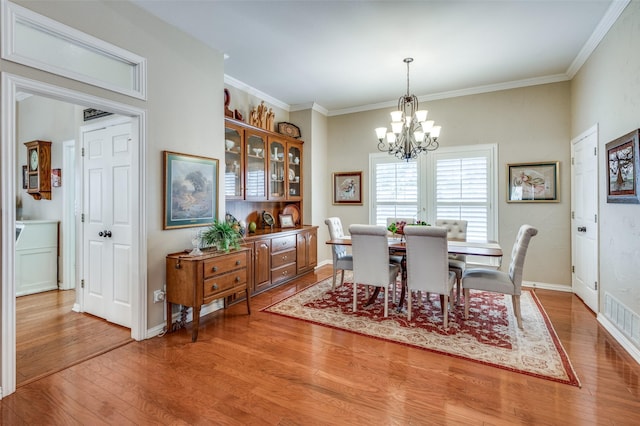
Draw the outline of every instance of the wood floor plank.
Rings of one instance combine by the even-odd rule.
[[[202,317],[198,341],[192,344],[190,326],[162,337],[128,344],[21,387],[13,394],[0,401],[3,424],[69,424],[267,424],[282,425],[325,424],[381,425],[432,424],[469,425],[562,424],[636,425],[640,411],[640,367],[598,323],[594,316],[575,295],[536,289],[537,294],[573,364],[582,384],[580,388],[495,368],[472,362],[262,312],[263,308],[331,274],[331,267],[324,267],[298,280],[252,298],[252,315],[247,315],[244,303]],[[34,332],[32,339],[47,342]]]

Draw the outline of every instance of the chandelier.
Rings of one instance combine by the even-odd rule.
[[[404,61],[407,65],[407,93],[398,99],[398,110],[391,112],[391,127],[392,131],[387,133],[387,127],[381,127],[375,129],[379,142],[378,149],[405,160],[415,159],[422,152],[435,151],[439,146],[437,140],[440,134],[441,126],[435,126],[433,120],[427,120],[428,110],[418,110],[418,98],[409,92],[409,66],[414,58],[405,58]]]

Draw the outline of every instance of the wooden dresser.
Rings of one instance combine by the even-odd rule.
[[[202,305],[207,304],[217,299],[229,297],[244,290],[246,296],[247,310],[250,315],[250,294],[248,285],[248,266],[251,261],[251,251],[244,248],[227,253],[215,251],[207,252],[199,256],[191,256],[187,253],[181,252],[166,255],[166,281],[167,325],[167,332],[172,332],[172,305],[177,304],[193,308],[192,341],[196,342],[198,334],[200,310]]]

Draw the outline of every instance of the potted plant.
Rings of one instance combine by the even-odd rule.
[[[240,248],[240,242],[242,238],[239,227],[226,221],[221,221],[215,220],[211,226],[202,233],[202,241],[207,246],[216,246],[217,249],[223,251],[228,252],[231,248],[236,249]]]

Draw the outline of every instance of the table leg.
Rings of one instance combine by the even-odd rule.
[[[192,332],[192,342],[196,342],[198,336],[199,322],[200,310],[200,306],[194,306],[192,310],[193,311]]]

